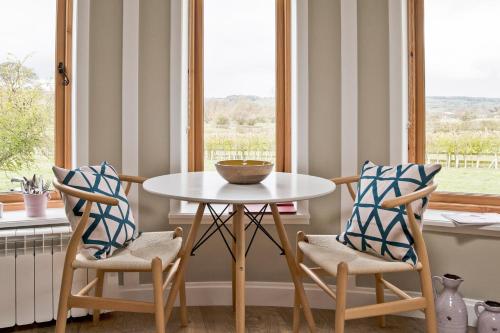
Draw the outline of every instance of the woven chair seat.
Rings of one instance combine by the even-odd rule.
[[[136,239],[130,243],[127,247],[117,251],[109,258],[97,260],[88,258],[82,254],[77,254],[76,258],[73,262],[73,268],[91,268],[107,270],[150,270],[152,261],[156,257],[160,258],[164,269],[176,258],[182,244],[182,237],[178,237],[174,238],[176,232],[172,231],[167,231],[163,232],[144,232]]]
[[[308,242],[299,241],[298,245],[306,257],[330,274],[336,276],[337,274],[337,267],[339,263],[344,262],[348,265],[348,274],[367,274],[397,272],[420,270],[422,266],[419,262],[415,267],[407,263],[398,261],[388,261],[383,258],[355,250],[341,243],[336,240],[336,235],[307,235]]]

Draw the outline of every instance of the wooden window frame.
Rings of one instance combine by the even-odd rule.
[[[425,163],[425,50],[424,27],[424,4],[425,0],[408,0],[408,83],[408,104],[409,110],[408,119],[409,123],[408,130],[408,161],[414,163]],[[500,195],[477,194],[453,192],[441,192],[434,193],[431,197],[429,207],[435,209],[464,211],[485,212],[500,212]]]
[[[203,8],[204,0],[189,0],[189,23],[188,100],[188,171],[202,171],[204,167],[204,85],[203,48],[204,44],[203,37]],[[291,0],[275,0],[276,4],[276,157],[275,170],[281,172],[291,172],[292,165],[291,160],[291,91],[292,87],[291,80]]]
[[[60,167],[70,168],[72,163],[72,135],[71,131],[72,123],[71,114],[72,66],[72,40],[73,18],[73,0],[56,0],[56,41],[54,73],[55,81],[55,136],[55,159],[54,164]],[[5,210],[7,211],[24,209],[24,203],[22,194],[18,193],[10,193],[6,194],[0,194],[0,202],[4,202]],[[58,208],[63,206],[59,193],[55,191],[51,193],[51,199],[48,204],[48,208]],[[68,85],[63,84],[64,76],[58,71],[58,67],[62,63],[69,81]]]

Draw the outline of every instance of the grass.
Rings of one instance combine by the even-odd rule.
[[[205,133],[205,157],[204,164],[206,172],[216,170],[214,165],[218,160],[231,159],[253,159],[274,161],[275,141],[275,124],[268,122],[258,122],[250,126],[237,124],[234,120],[224,126],[218,126],[212,122],[205,122],[204,135]]]
[[[0,193],[5,192],[9,192],[11,189],[18,190],[20,189],[18,183],[11,183],[11,178],[24,176],[28,178],[32,177],[34,173],[35,174],[40,175],[47,181],[51,182],[54,177],[52,171],[53,160],[47,157],[43,156],[39,156],[38,160],[30,167],[24,169],[17,172],[12,172],[0,171]]]
[[[497,194],[500,195],[500,169],[474,168],[443,168],[440,173],[435,177],[439,185],[438,191]],[[25,169],[15,173],[11,172],[0,172],[0,192],[8,192],[13,188],[13,184],[9,181],[13,177],[18,177],[22,176],[31,177],[34,173],[41,174],[45,180],[50,181],[53,177],[51,169],[53,163],[48,158],[44,157],[39,160],[30,168]],[[205,160],[205,168],[208,170],[214,170],[214,163],[217,161]]]
[[[500,195],[500,169],[472,168],[443,168],[440,173],[436,176],[436,180],[439,184],[438,191],[474,193],[495,194]],[[214,163],[217,161],[205,160],[205,170],[215,170]]]
[[[500,194],[500,169],[474,168],[443,168],[440,173],[436,176],[436,180],[439,184],[438,191],[462,192],[473,193]]]

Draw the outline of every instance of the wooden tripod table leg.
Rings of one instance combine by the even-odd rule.
[[[197,232],[202,220],[205,207],[205,203],[200,203],[197,210],[193,223],[190,229],[184,246],[181,250],[180,257],[181,259],[176,276],[172,284],[167,300],[165,307],[165,322],[168,322],[178,292],[185,274],[187,263],[190,257],[197,233]]]
[[[232,282],[232,304],[233,312],[237,311],[236,310],[236,263],[231,256],[231,262]],[[232,245],[231,249],[233,254],[237,253],[236,252],[236,240],[234,237],[232,241]],[[234,222],[232,225],[232,231],[234,236],[236,237],[236,227]],[[233,211],[236,212],[237,210],[237,205],[233,205]]]
[[[284,250],[288,266],[290,271],[297,295],[298,296],[303,309],[305,318],[307,322],[310,332],[316,332],[316,328],[313,316],[307,299],[305,293],[300,275],[300,271],[298,267],[294,256],[287,236],[286,231],[281,220],[279,212],[276,204],[271,204],[271,208],[274,221],[282,246]]]
[[[237,333],[245,333],[245,234],[243,218],[243,205],[239,204],[235,205],[236,213],[233,218],[234,228],[236,240],[235,249],[235,258],[236,260],[235,267],[235,325]]]

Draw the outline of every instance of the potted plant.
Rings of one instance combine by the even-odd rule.
[[[16,182],[21,184],[21,189],[23,194],[26,211],[28,217],[42,217],[46,215],[46,210],[49,197],[50,199],[49,186],[50,186],[43,178],[39,176],[33,175],[32,180],[25,177],[21,178],[15,178],[11,179],[11,182]]]

